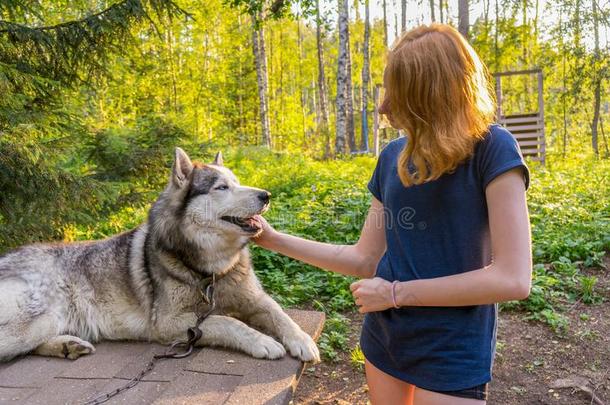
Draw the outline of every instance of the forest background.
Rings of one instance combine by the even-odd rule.
[[[596,292],[597,276],[581,272],[584,267],[601,266],[610,245],[609,171],[610,87],[610,0],[458,0],[335,0],[175,0],[2,0],[0,4],[0,253],[24,243],[52,240],[68,241],[106,237],[138,225],[167,180],[174,146],[181,146],[197,159],[208,161],[220,149],[226,154],[226,162],[246,184],[266,188],[274,194],[269,220],[281,230],[321,240],[344,243],[356,241],[370,198],[364,187],[374,167],[374,113],[387,50],[402,31],[433,21],[453,24],[467,37],[492,72],[539,68],[543,70],[547,165],[531,162],[532,186],[528,194],[534,240],[535,275],[532,296],[523,303],[506,305],[560,329],[567,326],[561,310],[574,302],[600,303],[604,298]],[[354,310],[346,278],[328,274],[258,248],[253,248],[257,271],[266,288],[285,305],[298,305],[325,310],[331,317],[320,345],[330,359],[345,345],[340,312]],[[537,109],[536,77],[503,78],[504,108],[507,113],[528,112]],[[382,146],[399,134],[382,122],[378,140]]]

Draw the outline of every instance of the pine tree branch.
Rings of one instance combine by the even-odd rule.
[[[0,21],[0,60],[17,67],[24,72],[43,76],[66,84],[74,82],[84,73],[88,78],[92,74],[104,72],[105,57],[112,51],[121,52],[125,50],[125,45],[131,38],[131,25],[141,21],[149,21],[156,30],[157,28],[151,14],[155,14],[158,19],[169,18],[178,15],[190,16],[171,0],[123,0],[101,11],[78,20],[70,21],[48,26],[32,27],[14,22]]]
[[[26,25],[3,20],[0,20],[0,26],[6,26],[7,28],[0,29],[0,33],[4,33],[11,32],[12,29],[25,29],[41,31],[56,30],[72,26],[86,24],[91,22],[98,18],[117,10],[124,8],[131,3],[135,4],[142,3],[138,0],[125,0],[114,4],[101,11],[97,12],[79,20],[69,21],[48,26],[31,27]],[[192,14],[179,7],[175,2],[167,0],[169,1],[160,1],[167,4],[165,11],[173,11],[177,14],[181,14],[192,19]],[[163,11],[163,8],[155,7],[158,13]],[[149,16],[145,12],[142,17]],[[144,6],[140,9],[144,10]],[[169,15],[174,14],[170,12]]]

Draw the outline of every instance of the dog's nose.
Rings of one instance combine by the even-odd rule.
[[[271,193],[268,192],[268,191],[264,191],[258,194],[259,201],[260,200],[265,203],[268,203],[270,199]]]

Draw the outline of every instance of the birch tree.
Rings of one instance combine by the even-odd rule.
[[[348,23],[345,27],[346,32],[345,33],[347,39],[346,44],[347,49],[346,56],[346,115],[347,113],[346,133],[350,151],[353,152],[357,150],[355,135],[354,120],[354,102],[352,76],[352,70],[351,51],[349,27],[349,0],[345,1],[346,7],[346,14]]]
[[[328,102],[326,84],[324,61],[324,50],[323,41],[322,22],[320,14],[320,9],[319,0],[316,0],[316,37],[317,45],[318,67],[318,92],[319,104],[318,127],[318,133],[325,137],[325,157],[331,156],[330,143],[329,123]]]
[[[389,46],[388,39],[388,30],[387,9],[387,0],[382,0],[383,17],[384,37],[384,44],[387,48]]]
[[[458,30],[464,37],[468,39],[469,35],[469,5],[468,0],[458,0]]]
[[[369,0],[364,0],[365,12],[364,40],[363,45],[363,57],[362,80],[362,94],[361,98],[362,102],[361,136],[361,151],[368,151],[369,148],[368,143],[368,118],[367,114],[368,102],[368,91],[370,79],[370,51],[369,49],[370,33]]]
[[[265,47],[264,28],[262,24],[260,12],[252,16],[252,43],[256,69],[259,103],[259,112],[261,124],[261,128],[262,144],[271,149],[271,140],[269,116],[268,105],[268,76],[266,54]]]
[[[600,114],[601,96],[601,72],[599,71],[600,63],[599,28],[599,18],[597,0],[592,0],[592,14],[594,37],[593,71],[594,95],[594,106],[593,117],[591,125],[591,141],[593,150],[596,156],[599,156],[598,137],[598,130]]]
[[[444,0],[439,0],[439,15],[440,23],[444,23]]]
[[[348,72],[347,68],[348,58],[348,43],[349,39],[347,34],[348,28],[347,0],[338,0],[338,21],[339,43],[339,49],[337,67],[337,83],[336,106],[336,129],[335,150],[336,154],[344,154],[346,150],[347,118],[347,90]]]
[[[407,0],[401,0],[401,32],[404,32],[406,29],[406,14],[407,4]]]

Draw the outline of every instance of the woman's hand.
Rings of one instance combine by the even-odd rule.
[[[251,239],[255,243],[260,246],[264,248],[269,248],[274,239],[278,234],[278,233],[261,215],[257,215],[253,218],[261,230],[258,234]]]
[[[359,308],[359,312],[363,313],[381,311],[393,307],[392,296],[392,283],[381,278],[376,277],[371,279],[363,279],[351,284],[350,288],[356,304]]]

